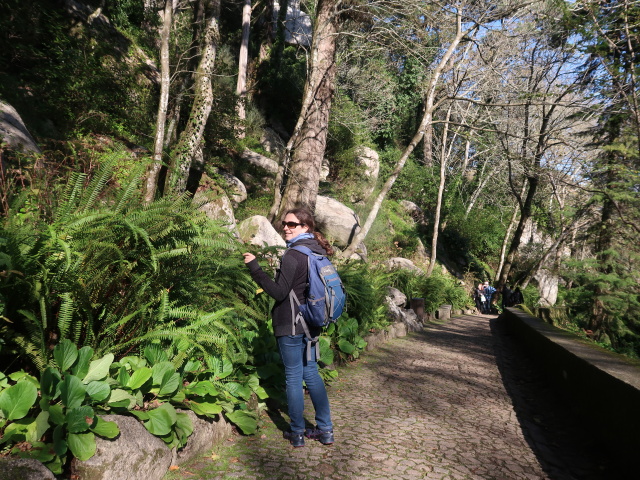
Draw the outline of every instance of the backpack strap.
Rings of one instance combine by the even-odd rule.
[[[320,354],[318,340],[319,342],[319,336],[312,337],[308,326],[301,313],[295,314],[294,300],[299,308],[300,302],[292,289],[289,294],[292,316],[292,335],[295,335],[295,327],[298,322],[301,322],[307,342],[306,351],[307,360],[311,362],[311,347],[315,345],[316,349],[315,356],[317,362],[320,358]]]
[[[298,322],[301,322],[307,342],[306,351],[307,360],[311,362],[311,348],[314,344],[316,347],[316,361],[320,360],[320,354],[318,342],[319,336],[312,337],[309,328],[300,311],[296,315],[295,310],[295,305],[300,306],[300,301],[292,288],[289,293],[292,322],[292,335],[295,335],[296,326]],[[316,255],[307,247],[299,246],[290,248],[307,255],[307,267],[309,273],[311,266],[309,256],[312,255]]]

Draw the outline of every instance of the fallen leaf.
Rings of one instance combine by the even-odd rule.
[[[176,471],[180,469],[180,468],[181,467],[177,466],[174,465],[169,467],[169,471]]]
[[[267,438],[267,435],[263,434],[262,434],[260,438],[263,439]]]
[[[231,463],[238,463],[239,461],[240,460],[236,457],[232,457],[230,460]]]
[[[212,459],[210,460],[217,460],[221,457],[217,454],[213,453],[210,458]]]

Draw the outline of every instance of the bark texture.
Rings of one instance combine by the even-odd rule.
[[[272,220],[277,220],[286,211],[297,206],[304,206],[314,211],[319,185],[320,171],[326,145],[330,109],[335,87],[336,66],[335,61],[337,30],[334,11],[337,0],[319,0],[311,50],[309,75],[305,87],[301,112],[295,130],[287,147],[284,163],[285,172],[283,177],[284,189],[280,202],[277,196],[272,209]]]
[[[172,159],[165,186],[165,192],[170,192],[180,194],[185,192],[190,169],[197,150],[201,147],[204,130],[212,107],[213,95],[211,78],[213,71],[220,37],[219,28],[220,0],[204,0],[205,8],[205,24],[200,53],[200,60],[195,77],[195,85],[194,100],[188,121],[185,129],[181,134]]]

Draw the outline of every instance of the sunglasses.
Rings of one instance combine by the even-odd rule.
[[[293,229],[299,226],[304,226],[304,224],[302,223],[298,223],[290,221],[288,222],[283,221],[281,222],[282,228],[287,227],[290,229]]]

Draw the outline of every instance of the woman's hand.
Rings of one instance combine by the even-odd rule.
[[[255,255],[251,253],[247,252],[246,252],[242,254],[244,258],[244,263],[247,264],[256,259]]]

